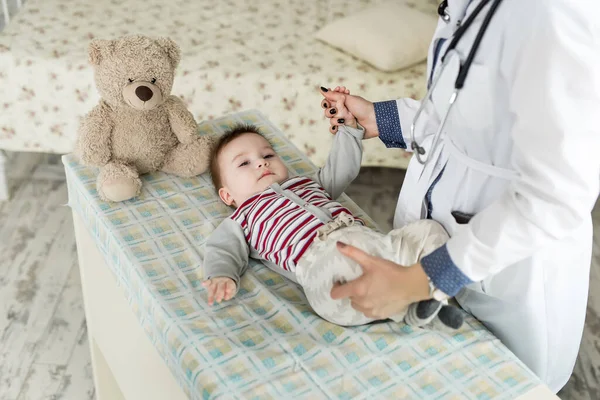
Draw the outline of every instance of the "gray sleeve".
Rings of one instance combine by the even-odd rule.
[[[205,246],[204,266],[204,280],[216,277],[227,277],[232,279],[236,284],[236,289],[239,289],[239,284],[241,276],[245,271],[248,265],[250,249],[245,239],[245,236],[240,225],[228,217],[212,232]]]
[[[364,136],[364,130],[361,126],[357,129],[342,125],[340,125],[334,139],[332,147],[325,165],[318,171],[315,179],[331,196],[333,199],[337,199],[344,191],[347,187],[358,175],[361,165],[363,149],[362,144],[362,140]]]

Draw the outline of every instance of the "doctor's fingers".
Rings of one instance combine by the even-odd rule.
[[[344,96],[344,93],[340,93],[340,92],[325,88],[321,87],[320,93],[328,102],[329,105],[336,102],[339,99],[343,96]]]
[[[363,305],[358,301],[352,298],[350,300],[351,306],[352,308],[368,316],[370,316],[366,314],[370,314],[371,312],[371,307],[368,307]]]
[[[336,102],[340,100],[345,101],[345,99],[341,98],[342,97],[336,93],[338,93],[342,95],[346,94],[350,94],[350,90],[346,89],[346,87],[344,86],[338,86],[334,89],[329,89],[328,95],[330,96],[334,93],[333,97],[321,100],[321,108],[326,109],[331,108]]]
[[[327,95],[323,95],[327,98],[323,100],[322,105],[323,108],[328,108],[327,104],[332,104],[339,100],[342,97],[339,95],[349,95],[351,91],[344,86],[338,86],[333,89],[329,89]]]
[[[333,117],[338,116],[339,112],[340,112],[340,108],[346,108],[344,104],[346,100],[346,96],[344,94],[333,92],[333,94],[339,95],[331,99],[323,99],[321,103],[321,107],[323,108],[324,115],[329,118]]]
[[[367,278],[364,274],[354,280],[353,280],[343,284],[335,283],[330,293],[331,298],[335,300],[340,299],[346,298],[350,298],[359,304],[363,304],[365,302],[365,298],[368,292],[368,285]]]
[[[330,122],[330,132],[333,134],[337,133],[338,126],[346,124],[347,125],[354,123],[354,117],[348,110],[342,102],[341,104],[337,104],[334,108],[336,112],[333,116],[329,118]]]
[[[350,94],[349,90],[343,86],[339,86],[334,89],[328,89],[327,94],[320,92],[326,97],[321,102],[321,107],[324,109],[328,109],[336,103],[340,99],[344,100],[341,96]]]
[[[366,273],[372,270],[374,266],[376,266],[381,259],[373,256],[359,248],[345,243],[340,241],[339,240],[336,244],[337,250],[342,254],[358,263],[361,267],[364,273]]]
[[[385,317],[379,313],[375,309],[372,305],[366,305],[368,306],[363,305],[356,301],[352,299],[351,300],[351,307],[357,311],[363,313],[366,317],[376,319],[382,319]]]

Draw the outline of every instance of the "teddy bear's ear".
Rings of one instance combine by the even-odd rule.
[[[103,58],[107,57],[113,51],[114,43],[110,40],[95,39],[90,42],[88,52],[89,58],[89,62],[94,65],[99,65]]]
[[[157,38],[156,42],[168,55],[171,61],[173,68],[176,68],[179,63],[181,51],[179,47],[172,39],[168,38]]]

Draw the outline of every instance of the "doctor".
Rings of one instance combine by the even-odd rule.
[[[481,321],[556,393],[570,378],[577,356],[585,320],[592,246],[591,211],[599,193],[600,163],[600,25],[596,22],[600,11],[597,0],[450,0],[440,5],[440,19],[431,46],[428,60],[429,94],[420,102],[405,98],[373,103],[351,94],[344,88],[322,89],[323,103],[333,134],[345,118],[355,117],[367,132],[366,138],[378,137],[389,147],[399,147],[414,151],[400,194],[394,220],[395,229],[420,218],[433,218],[444,225],[452,239],[411,268],[399,268],[389,261],[373,257],[356,248],[339,242],[338,250],[363,265],[364,274],[356,280],[332,289],[332,298],[350,297],[355,308],[372,317],[387,317],[415,300],[455,296],[462,307]]]

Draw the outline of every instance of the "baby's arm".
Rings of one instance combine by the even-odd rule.
[[[360,170],[363,150],[362,145],[362,141],[364,134],[364,130],[362,127],[354,128],[340,124],[337,134],[335,135],[332,147],[325,165],[317,172],[316,180],[331,196],[334,199],[338,198],[352,181],[357,177]]]
[[[209,304],[216,295],[217,301],[221,298],[228,300],[233,297],[239,288],[240,279],[248,265],[249,252],[249,247],[245,239],[244,233],[240,225],[231,219],[227,218],[219,225],[211,235],[206,244],[204,262],[204,274],[205,280],[203,284],[208,290]],[[231,287],[232,283],[235,287]]]

